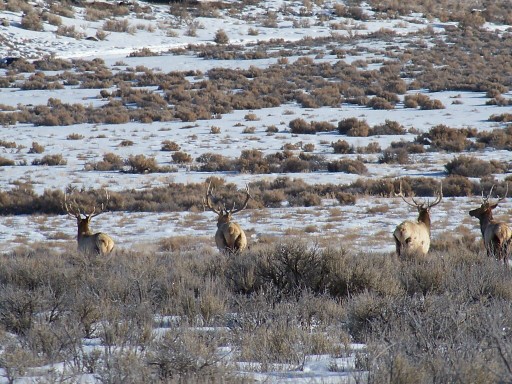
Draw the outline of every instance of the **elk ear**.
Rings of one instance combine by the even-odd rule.
[[[498,203],[496,203],[494,204],[489,206],[490,211],[491,210],[495,209],[498,205]]]

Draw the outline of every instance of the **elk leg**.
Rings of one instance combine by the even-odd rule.
[[[396,248],[396,252],[399,258],[400,256],[401,258],[401,252],[402,248],[401,244],[395,235],[393,235],[395,242]]]

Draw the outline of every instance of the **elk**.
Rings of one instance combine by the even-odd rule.
[[[411,198],[412,203],[406,199],[402,191],[402,185],[400,181],[400,192],[395,196],[400,196],[404,202],[413,207],[417,208],[418,212],[418,217],[417,221],[406,220],[397,226],[393,234],[395,242],[397,255],[401,258],[407,255],[413,255],[424,256],[428,253],[430,246],[431,223],[430,214],[431,208],[440,203],[442,199],[442,184],[436,198],[433,202],[419,202]]]
[[[242,252],[247,246],[247,239],[245,234],[239,224],[231,221],[233,214],[240,212],[246,208],[251,197],[248,185],[245,190],[246,196],[245,202],[239,208],[235,209],[235,202],[231,209],[226,209],[225,205],[223,204],[217,208],[213,206],[211,198],[212,200],[211,181],[207,189],[206,194],[203,200],[203,205],[205,209],[207,208],[218,215],[217,228],[215,236],[215,240],[217,247],[221,252],[234,253]]]
[[[82,213],[76,202],[75,201],[68,205],[67,194],[62,205],[69,216],[76,218],[78,230],[77,235],[78,250],[83,253],[88,254],[106,255],[112,252],[114,246],[114,242],[110,236],[102,232],[92,233],[89,227],[91,219],[105,212],[105,204],[101,203],[101,209],[96,213],[96,206],[93,206],[92,210],[88,213]],[[108,192],[106,192],[106,199],[108,204],[109,197]]]
[[[469,215],[472,217],[478,218],[485,248],[489,257],[495,257],[498,261],[502,260],[506,266],[508,263],[508,258],[512,241],[512,230],[506,223],[497,221],[493,219],[492,210],[496,208],[499,202],[503,201],[506,197],[508,192],[508,182],[504,196],[501,198],[497,196],[498,200],[493,204],[488,200],[490,200],[495,184],[491,188],[489,194],[485,198],[482,190],[482,203],[480,207],[469,211]]]

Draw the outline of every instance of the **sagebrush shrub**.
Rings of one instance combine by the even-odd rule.
[[[395,108],[395,105],[389,101],[384,98],[376,96],[374,96],[367,102],[367,106],[373,109],[378,110],[390,110]]]
[[[362,161],[358,160],[346,159],[342,159],[340,160],[332,161],[327,164],[327,170],[330,172],[340,172],[356,174],[362,175],[367,173],[368,170]]]
[[[229,38],[227,34],[223,29],[220,29],[216,31],[214,39],[214,42],[221,45],[224,45],[229,43]]]
[[[465,128],[460,129],[456,128],[451,128],[445,125],[441,124],[433,127],[427,132],[416,137],[415,141],[421,144],[430,145],[432,149],[440,149],[452,152],[458,152],[472,148],[472,142],[467,138],[476,136],[476,130]]]
[[[105,153],[103,156],[103,160],[98,162],[86,165],[86,169],[90,167],[95,170],[100,171],[105,171],[122,170],[125,163],[121,156],[117,155],[113,153]]]
[[[433,100],[429,98],[429,96],[422,94],[416,94],[412,95],[406,95],[404,98],[404,106],[407,108],[415,108],[420,107],[420,109],[428,110],[433,109],[444,109],[445,107],[442,102],[436,99]]]
[[[199,170],[205,172],[230,171],[236,170],[236,161],[222,155],[214,153],[204,153],[195,160],[202,165],[199,166]]]
[[[333,149],[335,154],[349,154],[354,152],[354,148],[346,141],[341,139],[337,141],[330,144]]]
[[[164,151],[178,151],[181,149],[180,145],[173,141],[169,140],[163,140],[162,143],[161,150]]]
[[[406,164],[410,163],[410,159],[409,154],[407,150],[403,148],[394,148],[390,147],[385,149],[378,159],[379,163],[394,164]]]
[[[489,161],[481,160],[475,157],[462,155],[454,158],[444,166],[449,175],[458,175],[468,177],[481,177],[496,173],[502,173],[506,172],[508,168],[507,164],[494,160]]]
[[[15,162],[12,160],[2,156],[0,156],[0,166],[11,166],[15,165]]]
[[[129,158],[125,160],[125,164],[129,167],[129,172],[134,173],[149,173],[158,171],[159,167],[155,158],[153,157],[147,157],[141,154],[137,155],[133,155],[129,156]]]
[[[357,136],[364,137],[368,136],[370,129],[368,123],[364,120],[360,120],[356,118],[349,118],[341,120],[338,124],[338,130],[340,134],[345,134],[349,136]]]
[[[129,23],[128,19],[124,19],[120,20],[106,20],[103,24],[102,28],[104,31],[117,32],[131,32],[132,30]]]
[[[43,153],[45,149],[46,148],[42,145],[36,142],[32,142],[32,145],[28,152],[29,153],[37,153],[35,154]]]
[[[301,118],[296,118],[298,119],[291,120],[289,124],[290,129],[291,133],[298,134],[312,134],[316,133],[313,127],[311,127],[311,124]]]
[[[406,133],[405,129],[399,122],[386,119],[384,123],[373,126],[370,130],[368,135],[402,135]]]
[[[177,151],[176,151],[171,156],[174,162],[181,164],[185,163],[189,163],[193,160],[191,155],[185,152]]]
[[[44,165],[51,166],[66,165],[67,161],[64,159],[62,154],[55,154],[53,155],[46,155],[44,156],[40,159],[35,159],[32,161],[32,165]]]
[[[41,15],[40,15],[34,11],[30,11],[32,12],[25,13],[22,18],[21,21],[21,27],[24,29],[36,31],[42,31],[43,29],[43,24],[42,20]]]

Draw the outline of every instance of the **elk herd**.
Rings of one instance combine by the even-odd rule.
[[[443,197],[442,183],[433,201],[427,200],[421,201],[413,197],[407,198],[402,191],[402,183],[400,182],[399,192],[394,195],[399,197],[407,204],[417,209],[418,215],[417,220],[405,220],[397,226],[393,233],[397,256],[401,258],[426,256],[429,251],[431,240],[431,223],[430,210],[441,202]],[[482,202],[480,207],[470,210],[469,215],[479,220],[484,245],[488,256],[508,264],[509,254],[512,249],[512,230],[508,224],[496,221],[491,213],[508,194],[508,183],[503,197],[497,196],[497,201],[492,204],[491,200],[494,184],[486,197],[482,191]],[[251,198],[248,185],[245,189],[245,199],[238,208],[234,202],[231,210],[227,208],[224,202],[215,204],[211,183],[207,186],[203,202],[203,208],[217,214],[217,229],[214,237],[216,245],[220,252],[234,254],[244,251],[247,247],[247,237],[240,225],[232,220],[234,214],[246,209]],[[104,192],[106,199],[98,210],[95,205],[88,212],[82,211],[76,201],[69,201],[66,194],[62,206],[68,215],[75,218],[77,222],[77,238],[78,250],[83,253],[105,255],[111,253],[114,247],[114,242],[110,236],[101,232],[93,233],[89,227],[92,218],[98,216],[105,211],[109,198],[108,192]]]

